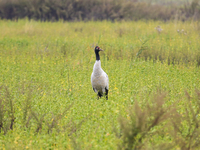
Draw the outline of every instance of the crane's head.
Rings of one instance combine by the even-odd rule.
[[[104,51],[98,46],[96,46],[94,50],[96,54],[97,53],[100,51]]]

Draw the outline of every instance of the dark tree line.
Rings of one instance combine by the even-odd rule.
[[[186,4],[182,6],[175,6],[153,5],[146,3],[137,2],[137,0],[0,0],[0,18],[3,19],[17,20],[18,19],[25,18],[38,20],[45,21],[56,21],[60,20],[69,21],[76,21],[85,20],[83,21],[92,20],[112,20],[110,21],[119,20],[138,20],[142,19],[149,20],[168,20],[177,18],[184,21],[191,18],[198,20],[200,19],[200,9],[199,0],[195,0],[190,4]]]

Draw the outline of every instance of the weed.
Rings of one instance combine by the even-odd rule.
[[[5,135],[8,131],[9,130],[13,130],[14,123],[15,121],[15,113],[14,106],[13,102],[14,103],[10,93],[7,87],[5,86],[1,86],[0,89],[2,93],[0,100],[0,127],[1,131],[3,131]]]
[[[129,109],[128,118],[122,118],[122,116],[119,120],[122,138],[122,142],[123,141],[121,145],[119,145],[119,149],[125,149],[129,150],[134,149],[142,149],[144,146],[149,137],[147,136],[152,136],[152,130],[161,125],[162,123],[167,121],[170,117],[171,113],[173,113],[175,109],[172,107],[165,107],[164,105],[166,102],[166,98],[165,100],[166,94],[164,93],[157,95],[152,99],[150,103],[148,101],[147,104],[142,108],[140,107],[137,101],[135,101],[133,108]]]
[[[200,91],[196,91],[196,97],[192,98],[187,91],[185,93],[187,97],[187,101],[184,101],[184,106],[185,104],[184,110],[179,113],[177,112],[173,115],[172,120],[171,119],[174,128],[172,129],[174,129],[171,133],[174,138],[175,143],[179,145],[181,149],[182,150],[199,149],[200,145],[199,141],[200,129],[199,131],[200,121],[199,117],[200,111]]]
[[[140,57],[139,56],[142,52],[143,51],[147,49],[147,47],[145,45],[148,40],[149,39],[142,41],[141,39],[139,40],[143,43],[142,44],[139,50],[136,55],[136,58]],[[147,57],[145,57],[145,60],[147,60]]]

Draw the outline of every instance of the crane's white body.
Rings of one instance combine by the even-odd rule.
[[[101,62],[100,60],[96,60],[95,65],[94,63],[93,71],[91,77],[91,83],[93,88],[96,93],[101,92],[99,93],[103,93],[102,94],[106,92],[105,90],[107,89],[108,91],[109,87],[109,81],[108,76],[103,70],[101,67]]]

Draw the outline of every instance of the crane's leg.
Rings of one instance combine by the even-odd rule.
[[[105,88],[106,94],[105,92],[106,98],[107,101],[108,99],[108,89]]]
[[[98,92],[97,97],[98,95],[98,100],[100,96],[100,98],[103,96],[101,92]]]

